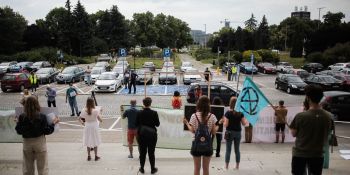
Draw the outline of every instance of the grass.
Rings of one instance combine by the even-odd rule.
[[[135,65],[136,69],[141,68],[143,67],[144,62],[153,62],[155,64],[156,68],[157,69],[161,69],[163,65],[164,62],[162,58],[154,58],[136,57],[135,60]],[[175,56],[175,60],[174,64],[175,68],[180,68],[181,64],[181,62],[180,58],[176,55]],[[127,60],[129,62],[131,70],[132,69],[134,68],[134,58],[132,57],[128,57]],[[171,61],[173,61],[172,58]]]
[[[292,58],[288,55],[290,54],[281,54],[280,57],[280,62],[288,62],[293,65],[294,68],[299,68],[304,65],[304,63],[305,59],[303,58]]]

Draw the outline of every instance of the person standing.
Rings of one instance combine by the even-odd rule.
[[[125,89],[127,89],[129,85],[129,82],[130,74],[128,70],[124,73],[124,81]]]
[[[194,166],[194,175],[199,175],[200,173],[201,167],[202,167],[204,175],[209,175],[209,166],[211,157],[213,153],[213,151],[211,141],[211,135],[215,135],[218,128],[219,127],[214,124],[218,121],[217,120],[216,116],[210,113],[210,101],[208,97],[206,96],[201,96],[198,101],[196,105],[197,112],[193,114],[192,115],[189,122],[184,118],[183,121],[184,123],[192,133],[196,133],[198,130],[200,125],[205,126],[207,127],[207,131],[209,135],[207,142],[210,142],[208,146],[209,151],[203,152],[195,152],[197,151],[191,149],[191,155],[193,156]],[[206,141],[206,137],[201,137],[200,140]],[[196,138],[194,136],[194,142]]]
[[[308,102],[310,107],[307,111],[303,112],[297,114],[290,125],[290,129],[293,136],[296,137],[295,144],[293,148],[292,157],[292,174],[297,175],[302,175],[305,171],[306,165],[311,174],[320,175],[322,174],[323,160],[324,162],[323,151],[323,147],[328,140],[328,135],[331,129],[331,120],[332,114],[324,110],[319,103],[323,96],[323,90],[321,86],[315,85],[307,85],[305,89],[306,98]]]
[[[83,141],[84,146],[86,146],[88,155],[87,161],[90,161],[91,159],[90,151],[94,150],[95,156],[95,161],[98,161],[100,158],[97,153],[98,149],[99,144],[100,146],[101,140],[99,130],[99,122],[103,122],[100,116],[100,111],[97,109],[95,107],[94,99],[90,97],[87,100],[85,109],[82,110],[82,113],[80,118],[79,119],[84,126]]]
[[[37,171],[39,175],[49,175],[48,162],[46,140],[45,135],[53,134],[54,130],[54,125],[58,123],[59,119],[55,117],[52,124],[49,124],[45,114],[40,113],[40,106],[38,100],[35,96],[28,96],[24,105],[24,111],[19,117],[17,121],[16,127],[15,127],[17,134],[22,135],[23,139],[23,175],[35,175],[35,167],[34,163],[36,162]]]
[[[179,91],[174,91],[174,94],[172,98],[172,105],[173,109],[180,109],[182,105],[182,101]]]
[[[87,66],[87,68],[85,72],[86,79],[88,87],[89,86],[91,86],[91,71],[90,66]]]
[[[29,80],[31,87],[32,94],[35,90],[36,93],[36,89],[38,86],[38,78],[36,74],[32,71],[30,75],[29,76]]]
[[[72,113],[71,116],[75,116],[74,111],[75,109],[75,114],[76,112],[77,116],[80,116],[80,111],[79,113],[77,102],[76,97],[78,94],[76,89],[74,88],[72,83],[69,83],[69,87],[66,92],[66,104],[68,99],[69,103]]]
[[[276,139],[275,143],[278,143],[279,141],[279,136],[281,132],[282,138],[281,143],[284,143],[285,137],[285,126],[287,119],[288,110],[287,109],[284,105],[284,101],[282,100],[279,101],[279,106],[273,108],[275,111],[275,116],[274,120],[275,126],[276,135]]]
[[[231,71],[232,75],[231,77],[233,81],[234,78],[234,81],[237,81],[237,69],[236,65],[232,65]]]
[[[209,80],[212,75],[208,67],[207,67],[205,71],[204,72],[204,76],[206,81],[210,81]]]
[[[130,76],[129,87],[129,94],[131,94],[131,88],[133,85],[134,90],[134,94],[136,94],[136,80],[138,76],[135,71],[132,71]]]
[[[137,114],[139,110],[136,109],[136,100],[134,99],[130,101],[130,109],[128,109],[124,112],[122,117],[123,119],[128,118],[128,125],[127,138],[129,150],[130,154],[129,154],[128,158],[133,158],[133,145],[134,139],[137,135],[136,119],[137,115]]]
[[[222,138],[223,127],[223,123],[220,123],[220,121],[217,121],[216,124],[218,127],[218,128],[217,132],[221,132],[220,133],[216,133],[216,135],[213,135],[213,141],[214,139],[215,137],[216,139],[216,144],[217,142],[216,149],[216,157],[220,157],[221,144]],[[224,104],[221,98],[217,96],[215,97],[214,98],[212,104],[213,105],[219,106],[223,106],[224,108]],[[214,115],[217,116],[219,115],[213,112]]]
[[[140,166],[139,170],[143,175],[144,171],[144,166],[146,158],[147,152],[148,152],[149,159],[151,167],[151,174],[155,174],[158,170],[159,169],[155,167],[155,149],[157,141],[157,131],[156,127],[159,127],[160,123],[159,120],[158,113],[150,108],[152,101],[151,97],[146,97],[143,101],[144,109],[139,112],[138,112],[136,120],[136,125],[138,129],[138,135],[137,140],[138,140],[140,156],[139,158],[140,162]]]
[[[231,81],[232,71],[231,72],[232,67],[229,63],[227,67],[227,68],[226,72],[227,70],[227,76],[228,74],[227,80],[230,81]]]
[[[45,96],[47,97],[47,101],[48,107],[52,107],[51,106],[52,103],[53,107],[56,107],[56,103],[55,99],[56,95],[56,90],[52,88],[49,86],[47,88],[46,94]]]

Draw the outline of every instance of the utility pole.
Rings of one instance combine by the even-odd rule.
[[[320,14],[321,10],[325,8],[326,7],[319,7],[321,8],[317,8],[319,12],[319,17],[318,28],[319,30],[319,26],[321,22],[320,19]]]

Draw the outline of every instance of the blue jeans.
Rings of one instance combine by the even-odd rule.
[[[86,75],[87,84],[90,85],[91,85],[91,75],[89,74],[90,75]]]
[[[226,141],[226,148],[225,159],[225,163],[229,163],[230,161],[231,152],[232,146],[232,142],[234,142],[234,147],[236,159],[236,163],[239,163],[240,161],[240,149],[239,149],[241,138],[241,132],[239,131],[225,131],[231,133],[229,138]]]
[[[74,115],[74,108],[76,113],[78,116],[79,114],[79,112],[77,104],[76,98],[71,98],[69,97],[68,99],[70,107],[71,107],[72,115]]]

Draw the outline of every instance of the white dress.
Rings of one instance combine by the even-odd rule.
[[[91,147],[96,147],[100,145],[101,141],[101,139],[99,129],[99,123],[97,117],[99,115],[99,111],[97,109],[93,109],[90,116],[88,114],[85,108],[81,113],[81,118],[85,118],[85,124],[83,136],[83,142],[84,146]]]

